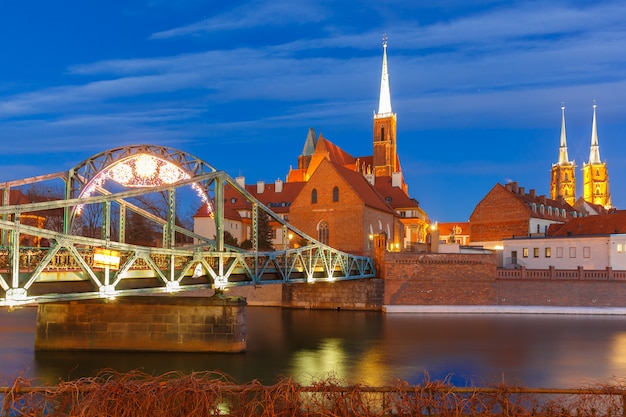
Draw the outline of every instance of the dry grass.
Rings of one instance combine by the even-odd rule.
[[[92,377],[60,383],[53,387],[35,387],[29,379],[17,377],[10,386],[3,388],[1,414],[7,416],[138,417],[142,416],[159,417],[233,416],[288,417],[313,416],[317,417],[442,416],[548,416],[555,417],[616,416],[623,415],[626,396],[626,384],[620,383],[569,390],[530,389],[504,385],[485,388],[457,388],[444,381],[426,381],[419,385],[410,385],[402,381],[386,387],[371,387],[360,385],[344,385],[333,377],[303,386],[288,378],[282,378],[276,384],[267,386],[255,381],[238,386],[228,375],[217,372],[199,372],[188,374],[177,372],[154,376],[138,371],[123,373],[105,370]]]

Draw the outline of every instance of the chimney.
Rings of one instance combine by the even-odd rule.
[[[536,195],[536,190],[534,189],[530,189],[529,192],[530,197],[533,197],[533,199]]]
[[[395,172],[393,173],[392,174],[392,187],[401,187],[402,183],[402,173],[400,172]]]
[[[278,193],[282,192],[283,188],[283,182],[281,179],[277,179],[276,181],[275,179],[275,192]]]
[[[236,177],[236,183],[242,187],[245,188],[245,177],[241,176],[237,176],[239,177]]]
[[[518,193],[518,183],[513,181],[510,182],[505,185],[506,189],[516,194]]]
[[[521,195],[524,195],[524,187],[519,187],[518,193]]]
[[[257,194],[262,194],[264,190],[265,186],[265,185],[264,181],[257,181]]]

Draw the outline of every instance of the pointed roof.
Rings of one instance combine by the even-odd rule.
[[[571,165],[571,162],[569,161],[567,148],[566,137],[565,119],[564,112],[565,107],[563,106],[561,107],[562,113],[562,124],[561,128],[560,147],[558,165]]]
[[[391,101],[389,83],[389,79],[387,61],[387,55],[386,51],[387,47],[387,38],[385,34],[383,37],[383,57],[382,70],[380,90],[379,103],[377,115],[387,115],[392,113]]]
[[[312,155],[315,149],[317,143],[317,139],[315,130],[311,127],[308,132],[305,142],[303,150],[301,155],[304,156],[308,156]]]
[[[596,108],[597,106],[594,102],[593,109],[592,132],[591,139],[591,143],[589,160],[588,164],[600,164],[601,162],[599,151],[598,138],[597,132],[596,117]]]

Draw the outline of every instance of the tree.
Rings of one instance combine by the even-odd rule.
[[[262,250],[269,251],[274,250],[273,243],[272,244],[273,236],[273,230],[270,223],[271,219],[269,215],[263,210],[259,209],[257,219],[257,230],[258,250]],[[251,239],[248,239],[241,243],[241,248],[250,250],[254,248],[253,247]]]

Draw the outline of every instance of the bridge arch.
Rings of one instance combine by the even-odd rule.
[[[114,148],[104,151],[89,158],[69,170],[67,182],[66,198],[87,198],[100,190],[109,179],[123,186],[129,188],[147,188],[176,183],[178,181],[217,171],[214,167],[194,155],[169,147],[147,144],[141,144]],[[201,182],[191,184],[203,203],[208,204],[210,199],[207,192],[208,185]],[[68,226],[71,231],[75,216],[81,212],[83,205],[77,205],[70,210]]]

